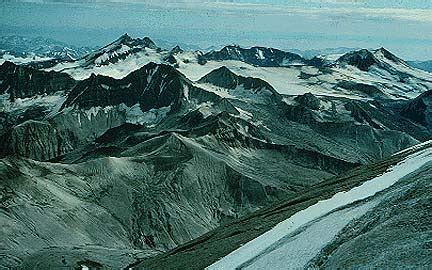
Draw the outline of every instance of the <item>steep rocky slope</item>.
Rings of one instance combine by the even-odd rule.
[[[339,194],[339,201],[343,201],[343,194],[358,189],[363,185],[379,181],[381,175],[392,172],[394,167],[403,166],[411,159],[421,156],[422,161],[412,161],[413,171],[402,169],[400,178],[394,177],[387,178],[394,183],[388,187],[381,183],[376,186],[384,190],[362,198],[354,203],[338,207],[333,211],[318,217],[291,233],[286,235],[269,248],[261,255],[238,268],[259,269],[260,260],[266,259],[266,253],[274,257],[265,266],[279,268],[281,263],[286,266],[306,258],[306,266],[331,269],[335,267],[350,268],[389,267],[430,267],[428,259],[430,255],[428,235],[430,235],[429,216],[427,202],[430,198],[428,192],[430,188],[431,142],[407,150],[382,161],[352,170],[346,174],[323,181],[307,191],[298,193],[284,202],[258,211],[229,224],[220,227],[187,244],[181,246],[168,253],[130,265],[134,269],[203,269],[210,265],[209,269],[225,269],[215,262],[229,254],[235,256],[236,252],[248,248],[246,243],[261,235],[271,237],[277,236],[266,232],[278,228],[289,231],[289,226],[285,226],[284,221],[306,213],[308,209],[320,203],[324,206],[319,208],[309,216],[314,217],[335,194]],[[304,243],[310,246],[299,251],[305,254],[289,258],[291,249],[301,248]],[[341,224],[334,238],[330,237],[327,242],[319,242],[325,238],[321,233],[330,234]],[[338,219],[345,215],[346,210],[353,220],[345,223]],[[234,257],[226,263],[237,263],[243,261],[242,257]],[[263,238],[255,244],[265,244],[266,240]],[[354,209],[364,209],[356,215]],[[315,243],[319,246],[319,250],[314,250]],[[324,225],[327,219],[330,224]],[[362,193],[356,192],[356,196]],[[301,221],[300,217],[295,221]],[[406,256],[407,252],[412,256]]]
[[[431,108],[432,104],[432,91],[427,91],[408,103],[403,107],[401,111],[401,115],[405,116],[413,121],[429,128],[432,128],[432,112]]]
[[[7,61],[0,66],[0,94],[9,94],[9,98],[12,102],[17,98],[28,98],[36,95],[49,94],[60,91],[67,91],[74,85],[75,81],[69,75],[62,73],[38,71],[34,69],[16,65]]]

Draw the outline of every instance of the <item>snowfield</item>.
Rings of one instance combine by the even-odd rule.
[[[332,198],[321,201],[295,214],[277,225],[272,229],[239,248],[208,267],[206,269],[284,269],[303,268],[313,258],[352,220],[360,217],[379,203],[379,198],[367,199],[390,187],[403,177],[418,170],[427,163],[432,161],[432,147],[411,155],[391,168],[387,172],[348,191],[335,194]]]
[[[176,53],[171,55],[169,51],[146,48],[139,52],[127,54],[132,49],[124,45],[115,50],[104,49],[105,53],[98,57],[92,65],[88,63],[83,59],[72,62],[59,63],[53,67],[44,70],[49,71],[60,71],[70,74],[74,79],[81,80],[88,78],[92,73],[101,75],[110,76],[117,79],[123,78],[131,72],[151,62],[168,64],[165,59],[170,55],[175,59],[177,69],[189,79],[195,82],[212,71],[224,66],[238,75],[263,79],[274,87],[280,94],[291,95],[301,95],[307,93],[318,95],[341,97],[366,100],[370,99],[369,95],[350,89],[346,89],[340,86],[339,82],[355,82],[371,87],[375,87],[385,96],[392,99],[404,99],[413,98],[432,87],[432,74],[411,67],[402,61],[396,62],[387,59],[380,50],[374,51],[374,55],[380,63],[389,68],[382,68],[376,65],[371,66],[368,72],[363,71],[354,66],[346,65],[337,65],[322,69],[314,66],[304,65],[293,65],[285,67],[265,67],[255,66],[238,60],[208,61],[204,64],[199,64],[199,57],[204,53],[187,51]],[[101,64],[110,59],[119,55],[126,55],[116,63]],[[209,91],[217,92],[221,96],[226,95],[223,91],[204,85]],[[256,57],[263,60],[265,57],[262,51],[257,48]],[[339,55],[329,57],[334,63]]]
[[[35,55],[31,55],[27,57],[19,57],[6,53],[0,59],[0,65],[4,63],[6,61],[12,62],[18,64],[25,64],[33,62],[44,61],[52,60],[54,58],[48,57],[42,57]]]

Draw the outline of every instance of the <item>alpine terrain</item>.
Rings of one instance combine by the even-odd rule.
[[[340,54],[319,55],[309,58],[274,48],[229,46],[210,51],[192,51],[176,46],[171,49],[161,48],[148,37],[134,38],[125,34],[109,44],[94,50],[63,45],[46,45],[54,41],[39,39],[29,42],[17,37],[2,38],[3,60],[0,70],[0,267],[7,269],[285,269],[312,268],[430,268],[432,255],[431,195],[432,137],[432,74],[414,67],[385,48],[349,50]],[[14,52],[5,44],[16,43]]]

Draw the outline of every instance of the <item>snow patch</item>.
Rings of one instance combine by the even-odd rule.
[[[207,83],[195,83],[195,87],[196,86],[205,90],[216,94],[221,97],[225,98],[229,98],[234,99],[235,97],[230,94],[229,93],[228,89],[227,89],[220,87]]]
[[[257,50],[256,57],[261,60],[264,60],[265,58],[265,57],[262,50],[258,49]]]
[[[405,176],[417,170],[427,163],[432,161],[432,147],[414,154],[406,158],[391,168],[382,175],[364,183],[363,184],[348,191],[335,194],[331,199],[323,200],[303,210],[298,212],[280,223],[270,230],[227,255],[205,269],[235,269],[245,263],[259,257],[271,246],[284,237],[293,233],[298,229],[315,220],[339,208],[355,202],[361,201],[374,195],[379,192],[388,188]],[[304,241],[315,241],[309,238]],[[294,252],[299,249],[294,248]]]
[[[148,111],[144,112],[142,111],[139,104],[136,104],[131,107],[127,107],[126,105],[122,104],[122,109],[126,110],[126,122],[128,123],[154,126],[167,116],[167,115],[171,109],[171,105],[169,106],[158,108],[159,109],[153,108]]]
[[[247,121],[247,120],[251,120],[253,118],[253,114],[250,112],[244,110],[238,107],[235,107],[240,113],[239,117]]]
[[[42,94],[44,95],[36,95],[32,97],[28,98],[16,98],[14,102],[10,101],[10,94],[4,94],[0,95],[0,111],[9,112],[20,110],[25,110],[32,106],[37,106],[46,107],[53,111],[55,111],[59,109],[67,97],[63,95],[63,92],[58,92],[52,95]]]
[[[214,111],[213,108],[213,103],[211,102],[206,102],[199,105],[199,112],[203,114],[204,118],[206,118],[211,115],[212,115]]]
[[[97,116],[100,111],[102,111],[106,114],[114,108],[113,106],[108,106],[104,107],[99,106],[95,107],[91,107],[90,109],[86,110],[84,110],[84,112],[89,120],[91,120]]]
[[[183,91],[184,97],[187,99],[185,100],[189,100],[189,87],[187,85],[183,85]]]

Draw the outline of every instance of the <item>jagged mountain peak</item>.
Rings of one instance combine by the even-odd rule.
[[[256,102],[261,103],[274,102],[278,103],[282,100],[282,96],[267,82],[259,78],[241,76],[236,74],[227,67],[223,66],[212,71],[197,81],[200,83],[210,84],[225,89],[231,96],[235,96],[237,98],[249,100],[249,102]]]
[[[119,37],[118,41],[122,42],[126,42],[132,40],[132,37],[129,36],[128,33],[124,33],[123,35]]]
[[[175,46],[175,47],[171,49],[171,53],[173,54],[182,53],[183,51],[183,49],[178,45]]]
[[[154,49],[158,48],[156,44],[148,37],[139,38],[135,38],[131,37],[128,33],[125,33],[113,42],[102,48],[107,48],[112,45],[118,45],[137,46],[146,47]]]
[[[225,66],[223,66],[219,68],[214,70],[202,77],[199,81],[199,82],[204,83],[210,83],[217,86],[224,87],[231,89],[235,88],[239,84],[239,80],[237,75],[235,74]]]
[[[148,49],[159,50],[158,46],[148,37],[140,38],[133,38],[126,33],[111,43],[91,53],[84,57],[85,66],[94,65],[92,64],[101,65],[105,65],[118,62],[118,61],[126,58],[130,55]]]
[[[150,63],[131,73],[127,76],[121,79],[115,79],[110,77],[99,75],[95,75],[80,82],[73,88],[61,108],[72,107],[78,107],[84,109],[89,109],[93,107],[103,107],[124,104],[129,107],[139,103],[142,112],[165,107],[174,106],[173,108],[180,108],[184,100],[189,100],[194,94],[194,87],[191,81],[173,67],[169,65],[150,62]],[[210,96],[215,94],[208,93]],[[207,96],[205,98],[212,98]]]

